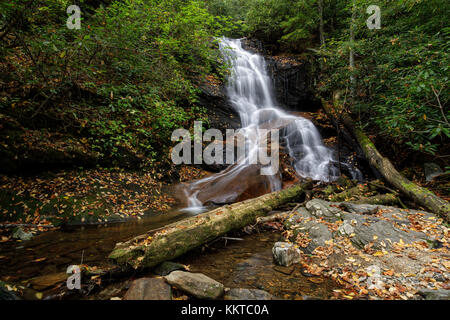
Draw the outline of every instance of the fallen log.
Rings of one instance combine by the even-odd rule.
[[[154,230],[123,243],[117,243],[115,249],[109,254],[109,259],[120,266],[138,269],[155,266],[164,261],[171,260],[220,236],[230,231],[242,228],[250,224],[256,223],[258,217],[263,216],[287,202],[300,200],[305,191],[313,186],[311,182],[295,185],[289,188],[237,203],[224,206],[200,215],[194,216],[172,224],[158,230]]]
[[[353,134],[363,150],[366,157],[371,165],[375,167],[382,175],[384,179],[418,204],[422,206],[441,217],[446,221],[450,223],[450,204],[445,200],[440,198],[427,189],[419,186],[410,181],[397,171],[390,161],[379,153],[372,141],[365,135],[363,131],[353,125],[353,121],[347,113],[342,116],[342,122]],[[330,106],[325,102],[323,106],[327,113],[334,114]]]
[[[346,201],[353,203],[358,204],[362,204],[383,205],[393,205],[400,204],[399,199],[396,194],[390,193],[386,194],[384,194],[376,195],[368,197],[361,197],[360,199],[353,201]]]
[[[363,196],[373,191],[377,188],[370,186],[372,185],[364,184],[359,184],[359,185],[341,192],[328,196],[329,200],[336,202],[343,201],[348,201],[350,198]]]

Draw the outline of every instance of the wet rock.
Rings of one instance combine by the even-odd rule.
[[[275,93],[277,100],[278,101],[290,109],[294,110],[309,111],[316,110],[319,106],[313,95],[313,80],[310,76],[312,66],[307,60],[294,56],[272,57],[268,56],[266,59],[268,66],[268,70],[272,77],[274,85]]]
[[[2,281],[0,281],[0,300],[21,300],[16,294],[14,290],[14,286],[13,286]]]
[[[293,238],[291,239],[293,242],[299,233],[305,233],[311,240],[307,247],[303,250],[307,253],[310,253],[319,246],[324,246],[326,241],[332,240],[332,234],[329,230],[327,226],[321,223],[306,209],[307,208],[302,207],[296,211],[296,212],[293,216],[285,220],[284,224],[287,229],[293,230]]]
[[[167,282],[176,288],[185,292],[197,298],[202,299],[218,299],[223,295],[224,291],[224,286],[220,283],[210,278],[203,274],[199,273],[193,273],[182,271],[174,271],[164,278],[168,281]]]
[[[337,204],[318,199],[314,199],[306,202],[306,209],[314,216],[318,218],[322,217],[326,220],[332,222],[339,220],[342,214],[342,212],[339,208],[335,207]]]
[[[450,290],[441,289],[435,290],[428,289],[424,289],[419,291],[419,294],[427,300],[450,300]]]
[[[273,255],[275,263],[282,266],[288,267],[293,264],[299,263],[301,258],[300,254],[300,250],[290,243],[284,242],[276,242],[272,250]]]
[[[311,227],[307,230],[308,235],[311,240],[307,247],[303,250],[307,253],[312,253],[317,247],[321,246],[325,246],[325,242],[331,240],[332,238],[332,234],[330,230],[329,230],[327,226],[321,223],[317,223]]]
[[[227,300],[274,300],[274,296],[267,292],[262,290],[256,289],[232,288],[225,295],[224,299]]]
[[[286,275],[291,275],[295,268],[294,266],[286,267],[278,265],[276,266],[274,266],[273,269],[278,272],[282,273]]]
[[[289,229],[307,219],[309,219],[313,217],[305,207],[301,207],[294,213],[295,214],[284,221],[284,226],[288,229]]]
[[[68,276],[66,273],[62,272],[63,273],[57,273],[49,274],[33,278],[27,281],[26,282],[31,285],[32,288],[39,291],[42,291],[49,288],[55,287],[60,284],[64,284],[67,280]]]
[[[393,242],[398,242],[401,240],[405,243],[409,243],[419,241],[428,240],[428,237],[424,233],[412,231],[406,232],[395,227],[392,222],[380,219],[376,217],[365,216],[351,213],[344,213],[344,224],[349,224],[353,227],[354,231],[350,240],[357,248],[364,248],[364,246],[372,242],[374,244],[372,248],[382,248],[384,247],[389,248]]]
[[[14,231],[12,235],[12,236],[14,239],[18,239],[24,241],[30,240],[33,238],[33,234],[30,232],[25,232],[21,227],[17,227]]]
[[[338,232],[342,235],[344,235],[349,236],[353,234],[355,230],[354,229],[354,228],[349,220],[345,220],[343,224],[338,228]]]
[[[165,276],[169,274],[173,271],[180,270],[186,270],[184,265],[170,261],[167,261],[160,264],[153,270],[155,274],[162,276]]]
[[[435,163],[425,163],[424,166],[424,171],[426,179],[427,183],[428,182],[432,181],[434,177],[441,175],[443,172],[441,168]]]
[[[172,295],[171,291],[171,287],[165,282],[163,278],[142,278],[134,281],[133,282],[124,297],[124,300],[171,300]]]

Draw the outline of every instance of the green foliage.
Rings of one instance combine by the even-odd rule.
[[[320,19],[319,0],[249,0],[239,10],[234,1],[211,1],[218,12],[229,14],[239,21],[244,20],[245,31],[248,36],[258,38],[268,44],[274,46],[275,50],[301,52],[314,46],[320,62],[320,74],[318,78],[318,93],[329,99],[338,91],[343,98],[341,102],[348,104],[363,125],[398,145],[407,145],[411,150],[431,154],[437,153],[449,146],[450,114],[448,89],[449,67],[449,32],[448,17],[450,2],[442,0],[403,0],[399,1],[381,0],[323,0],[322,15],[326,45],[320,47],[319,39]],[[381,30],[369,30],[365,24],[369,16],[366,12],[369,5],[378,5],[381,10]],[[350,49],[355,53],[355,68],[350,70],[349,63]],[[354,30],[354,42],[350,36],[351,24]]]
[[[2,112],[18,118],[27,127],[51,126],[51,130],[64,131],[87,137],[95,150],[99,151],[107,158],[114,158],[125,148],[132,152],[152,159],[157,155],[161,158],[167,157],[171,131],[176,128],[189,125],[195,118],[202,117],[201,111],[196,105],[198,92],[195,82],[214,72],[221,73],[223,67],[218,63],[220,54],[216,47],[215,38],[234,28],[228,19],[211,15],[207,10],[203,1],[193,0],[161,0],[79,1],[82,19],[82,30],[71,30],[66,27],[66,8],[73,3],[67,0],[36,0],[32,1],[7,1],[0,4],[0,28],[7,31],[2,34],[0,55],[2,60],[1,84],[7,88],[0,96]],[[51,124],[41,121],[51,117]]]
[[[330,35],[326,46],[319,51],[324,62],[319,91],[326,95],[338,90],[345,93],[350,101],[350,74],[356,77],[356,89],[351,108],[359,117],[360,121],[376,128],[377,134],[385,137],[400,145],[405,144],[413,150],[435,155],[441,146],[447,145],[450,137],[450,110],[447,106],[449,99],[447,82],[449,77],[449,30],[443,18],[450,8],[446,1],[377,1],[382,13],[382,28],[378,30],[369,30],[364,23],[368,16],[364,11],[374,1],[356,1],[355,41],[350,43],[348,32],[336,32]],[[350,70],[348,64],[349,48],[354,50],[356,58],[355,70]],[[350,24],[350,11],[346,20]]]

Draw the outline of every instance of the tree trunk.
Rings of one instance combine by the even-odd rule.
[[[118,243],[108,258],[115,263],[125,267],[131,266],[135,269],[155,266],[160,263],[177,257],[230,231],[242,228],[250,224],[256,223],[258,217],[265,215],[274,209],[288,202],[299,200],[307,188],[313,186],[309,183],[296,185],[287,189],[264,195],[257,198],[221,207],[206,213],[179,221],[157,230],[154,230],[123,243]]]
[[[324,46],[325,44],[324,25],[323,14],[323,6],[324,8],[323,0],[319,0],[318,2],[319,20],[319,28],[320,40],[321,46]]]
[[[367,136],[360,129],[355,127],[351,118],[346,113],[342,118],[343,123],[347,128],[353,134],[363,150],[368,161],[373,166],[381,173],[385,180],[402,192],[415,202],[443,218],[445,222],[450,222],[450,204],[445,200],[440,198],[427,189],[419,186],[410,181],[397,171],[390,161],[379,153],[375,146]],[[333,114],[328,104],[324,103],[323,106],[327,113]]]
[[[350,73],[351,71],[350,80],[350,85],[351,99],[353,104],[355,97],[356,99],[356,82],[354,74],[355,63],[354,54],[354,43],[355,39],[354,30],[354,26],[356,18],[356,2],[357,1],[353,0],[352,11],[351,21],[350,28],[350,44],[349,61]]]

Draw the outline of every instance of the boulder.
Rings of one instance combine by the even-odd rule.
[[[314,199],[307,202],[305,207],[312,215],[318,218],[322,217],[326,221],[334,222],[340,219],[342,215],[342,211],[336,207],[338,203],[332,203],[322,200],[318,199]]]
[[[267,292],[262,290],[256,289],[232,288],[225,295],[224,299],[227,300],[274,300],[274,296]]]
[[[124,296],[124,300],[171,300],[172,295],[171,291],[171,287],[167,284],[163,278],[141,278],[141,279],[134,280],[129,289]]]
[[[176,288],[185,292],[197,298],[202,299],[217,299],[224,295],[224,286],[220,283],[210,278],[203,274],[199,273],[193,273],[182,271],[173,271],[167,276],[165,276],[166,281],[170,284]]]
[[[273,255],[275,263],[282,266],[288,267],[293,264],[300,262],[301,257],[301,253],[299,249],[291,243],[283,242],[276,242],[272,250]]]
[[[16,239],[20,240],[25,241],[31,240],[33,238],[33,234],[30,232],[25,232],[21,227],[17,227],[14,231],[12,235],[13,238]]]
[[[311,240],[308,245],[303,251],[307,253],[312,253],[317,247],[321,246],[325,246],[325,242],[331,240],[333,236],[331,232],[326,225],[321,223],[317,221],[311,221],[305,224],[305,227],[294,230],[294,235],[296,235],[300,232],[306,233]]]
[[[309,212],[305,207],[300,207],[299,209],[295,211],[295,213],[284,221],[284,224],[285,228],[290,229],[307,219],[311,220],[312,216]]]

